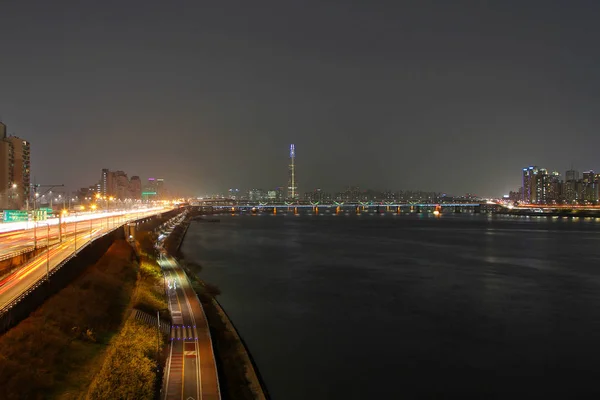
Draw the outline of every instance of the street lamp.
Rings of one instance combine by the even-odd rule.
[[[77,250],[77,215],[78,217],[77,213],[75,216],[74,227],[74,232],[75,236],[74,241],[75,253]]]
[[[17,207],[17,202],[15,199],[15,197],[17,197],[16,191],[17,185],[18,184],[14,183],[11,185],[12,193],[10,198],[11,202],[11,206],[16,209]]]
[[[46,254],[47,276],[47,281],[49,281],[49,256],[50,248],[49,244],[50,234],[50,224],[46,222],[47,223],[42,223],[45,224],[47,227],[47,250]]]

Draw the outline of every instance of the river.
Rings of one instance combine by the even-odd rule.
[[[465,396],[492,398],[537,397],[600,393],[596,380],[600,373],[600,219],[577,220],[538,217],[492,217],[484,215],[457,215],[427,216],[386,214],[340,215],[277,215],[219,215],[220,223],[192,222],[182,247],[186,258],[202,265],[201,278],[221,288],[219,300],[245,340],[273,399],[372,399]]]

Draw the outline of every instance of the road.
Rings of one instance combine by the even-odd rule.
[[[0,258],[9,257],[13,254],[32,249],[37,241],[37,246],[45,246],[49,226],[50,244],[58,243],[60,233],[65,234],[74,233],[76,224],[78,233],[89,229],[89,224],[92,220],[96,221],[101,225],[106,224],[110,227],[131,219],[138,219],[146,215],[150,215],[156,213],[152,211],[165,211],[161,208],[153,208],[151,209],[138,209],[113,211],[109,213],[98,212],[93,214],[89,212],[76,214],[70,214],[61,219],[53,218],[46,221],[39,221],[34,225],[33,221],[9,223],[0,223]]]
[[[50,238],[49,247],[43,252],[10,275],[0,280],[0,310],[4,309],[41,279],[45,279],[45,276],[66,259],[86,244],[130,220],[141,218],[157,214],[165,209],[154,209],[148,211],[124,214],[119,217],[111,217],[105,218],[99,217],[82,221],[64,223],[62,241],[61,243],[58,237],[58,225],[53,226],[40,223],[37,230],[38,240],[38,245],[46,246],[47,238]],[[23,231],[1,234],[0,239],[0,248],[11,246],[17,246],[19,240],[27,242],[27,238],[18,235],[24,235]],[[50,234],[48,237],[48,226],[50,226]],[[9,235],[5,242],[5,235]]]
[[[170,355],[165,370],[165,384],[163,392],[165,400],[206,400],[221,399],[216,364],[208,324],[201,305],[185,273],[172,257],[162,255],[159,264],[163,270],[168,287],[169,307],[171,312],[172,320]]]

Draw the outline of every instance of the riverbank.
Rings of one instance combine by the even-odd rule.
[[[216,299],[216,296],[220,293],[218,288],[203,281],[197,275],[200,269],[198,266],[188,264],[180,249],[190,223],[196,217],[191,212],[184,222],[175,228],[165,244],[166,250],[175,257],[188,276],[196,293],[202,304],[209,324],[219,373],[219,378],[223,398],[264,400],[269,398],[266,388],[253,361],[250,353],[234,325]]]

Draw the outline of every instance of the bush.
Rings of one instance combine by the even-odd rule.
[[[154,385],[156,378],[156,363],[154,356],[157,349],[156,330],[134,320],[130,319],[109,349],[102,369],[91,384],[90,389],[86,398],[92,400],[117,399],[152,399],[154,395]]]
[[[159,265],[153,259],[144,257],[141,262],[140,271],[140,279],[133,303],[133,307],[145,312],[153,314],[158,310],[166,310],[168,306],[165,297],[164,281],[163,274]],[[165,317],[167,315],[163,313]]]

